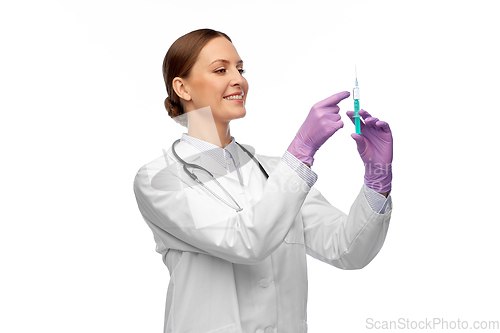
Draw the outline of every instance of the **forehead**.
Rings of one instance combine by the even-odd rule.
[[[206,44],[200,53],[198,60],[203,65],[207,65],[211,64],[214,60],[219,59],[225,59],[231,62],[235,63],[241,60],[234,46],[230,41],[223,37],[217,37]]]

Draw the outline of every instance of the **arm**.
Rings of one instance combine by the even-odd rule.
[[[155,226],[185,243],[210,254],[235,263],[258,263],[268,256],[281,244],[297,215],[315,179],[300,177],[301,169],[292,169],[289,163],[294,163],[284,156],[267,180],[260,200],[252,207],[248,207],[237,213],[233,210],[222,214],[213,211],[220,210],[220,204],[213,197],[189,188],[183,189],[182,183],[179,191],[172,190],[176,188],[175,178],[166,183],[174,186],[165,186],[171,190],[159,190],[152,186],[148,174],[157,175],[161,169],[151,172],[143,168],[138,173],[134,182],[134,191],[141,213],[148,224]],[[285,155],[293,152],[295,156],[299,156],[312,164],[314,152],[337,130],[343,126],[338,111],[337,103],[350,95],[347,91],[332,96],[314,105]],[[203,217],[217,218],[217,222],[205,227],[199,227],[204,223],[198,223]]]
[[[210,254],[231,262],[243,264],[254,264],[260,262],[268,256],[281,244],[292,224],[310,189],[306,182],[282,160],[281,160],[270,174],[260,200],[252,207],[246,207],[238,213],[233,210],[227,217],[218,223],[197,229],[190,207],[197,209],[205,209],[208,205],[192,206],[197,202],[206,203],[212,200],[211,196],[200,194],[189,188],[178,191],[174,190],[159,190],[151,186],[150,174],[155,174],[161,170],[154,171],[146,169],[155,167],[149,164],[139,170],[134,181],[134,191],[139,208],[144,219],[184,242]],[[175,176],[171,175],[168,182],[180,181]],[[204,214],[213,214],[209,204],[207,210]]]
[[[351,134],[356,143],[358,151],[365,166],[365,184],[353,204],[348,215],[343,213],[329,204],[327,200],[315,189],[312,190],[305,202],[301,212],[303,216],[305,237],[308,254],[314,257],[337,267],[345,269],[356,269],[364,267],[372,260],[382,247],[386,236],[392,210],[392,200],[388,195],[391,189],[393,143],[391,131],[387,123],[370,116],[367,111],[361,110],[360,114],[366,123],[361,123],[361,134]],[[346,113],[354,123],[354,114],[351,110]],[[383,200],[382,195],[388,199]]]
[[[352,205],[348,215],[331,205],[316,188],[312,188],[303,205],[301,210],[304,226],[304,234],[307,254],[326,263],[342,269],[360,269],[367,265],[379,252],[384,242],[388,228],[392,210],[392,203],[389,197],[385,214],[378,214],[371,208],[362,189]]]

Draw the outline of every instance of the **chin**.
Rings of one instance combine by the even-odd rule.
[[[246,113],[246,108],[242,107],[244,108],[240,108],[237,110],[228,110],[225,118],[231,120],[237,119],[245,117]]]
[[[245,117],[246,113],[246,109],[244,107],[242,111],[238,113],[238,117],[237,115],[234,119],[237,119]]]

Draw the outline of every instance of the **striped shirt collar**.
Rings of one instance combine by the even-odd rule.
[[[236,165],[239,169],[238,149],[233,136],[231,136],[231,142],[224,148],[219,147],[213,144],[193,137],[188,135],[187,133],[182,133],[181,141],[185,142],[193,146],[202,152],[205,153],[211,157],[227,170],[230,172],[234,170]]]

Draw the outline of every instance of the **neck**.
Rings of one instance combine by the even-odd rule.
[[[231,141],[231,138],[229,122],[222,122],[214,120],[210,111],[200,109],[195,112],[188,112],[188,119],[189,124],[188,129],[188,135],[195,138],[211,143],[219,147],[225,148]]]

